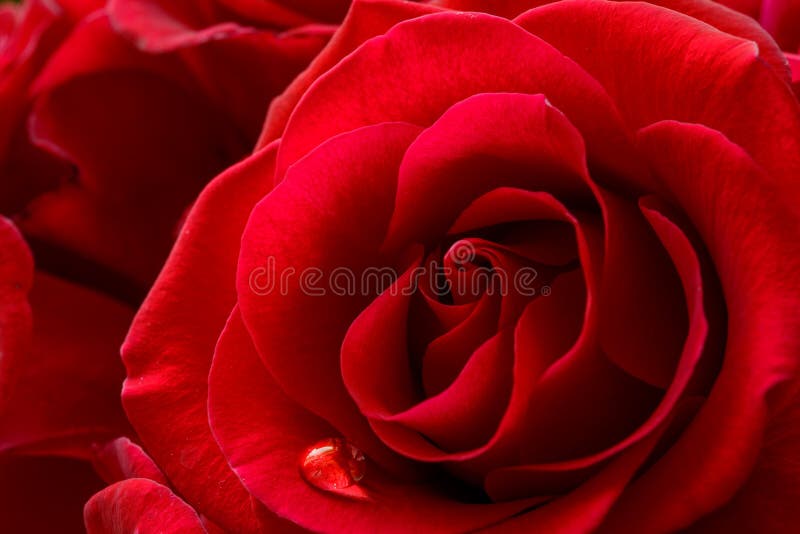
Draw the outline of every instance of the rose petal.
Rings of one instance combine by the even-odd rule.
[[[561,485],[575,484],[583,474],[602,465],[610,458],[663,428],[669,418],[675,419],[675,414],[681,406],[681,399],[687,398],[688,388],[704,365],[701,358],[709,350],[717,347],[708,345],[708,322],[706,318],[706,293],[699,260],[689,239],[659,209],[663,209],[652,196],[641,204],[645,215],[674,262],[681,279],[690,317],[690,328],[675,376],[658,406],[647,419],[645,423],[624,439],[611,447],[594,455],[565,462],[523,466],[497,470],[488,476],[487,485],[490,494],[500,499],[520,494],[528,495],[540,492],[558,492]]]
[[[282,136],[290,115],[300,100],[314,81],[362,44],[372,37],[383,34],[399,22],[436,11],[436,9],[424,3],[408,2],[397,2],[393,0],[354,0],[345,19],[328,44],[311,63],[308,68],[295,79],[280,96],[274,99],[270,107],[257,147],[259,149]]]
[[[376,295],[362,294],[360,281],[366,268],[392,265],[378,253],[384,238],[394,198],[397,170],[401,158],[409,144],[419,133],[419,128],[403,123],[387,123],[354,131],[329,140],[291,168],[285,180],[255,208],[243,236],[238,275],[239,302],[244,320],[267,367],[284,390],[306,408],[325,419],[371,454],[396,466],[399,460],[376,439],[344,387],[340,373],[339,350],[351,321]],[[271,262],[272,278],[286,275],[286,283],[260,294],[253,290],[253,277]],[[356,284],[354,288],[340,291],[334,288],[333,278],[337,272]],[[318,282],[308,282],[307,273],[319,273]]]
[[[800,491],[798,467],[800,463],[800,403],[796,396],[770,420],[756,466],[747,482],[727,504],[707,517],[700,520],[686,531],[691,534],[706,532],[738,531],[747,532],[791,532],[800,519],[797,507],[790,505],[800,499]]]
[[[182,51],[182,58],[189,65],[197,88],[201,88],[215,104],[235,121],[248,150],[258,137],[271,99],[278,94],[301,72],[326,44],[332,34],[332,28],[309,26],[278,35],[267,31],[209,43],[203,46],[190,48]]]
[[[14,377],[17,371],[16,366],[21,364],[30,349],[30,338],[32,331],[31,309],[28,300],[28,294],[33,282],[33,259],[22,237],[14,226],[6,219],[0,216],[0,355],[0,414],[6,410],[10,391],[13,387]]]
[[[543,93],[583,134],[591,160],[608,173],[603,173],[618,182],[640,186],[646,178],[646,171],[630,149],[629,134],[622,125],[618,113],[602,87],[579,67],[543,41],[525,32],[509,21],[483,14],[468,14],[447,12],[429,15],[397,24],[385,35],[370,40],[315,82],[293,113],[283,136],[283,146],[278,162],[278,176],[282,176],[286,168],[324,140],[344,131],[380,122],[400,120],[426,126],[431,124],[451,106],[475,94],[490,92]],[[404,65],[406,76],[387,76],[386,65]],[[516,114],[504,112],[492,124],[515,121]]]
[[[603,190],[600,195],[603,202],[606,233],[606,246],[600,295],[598,300],[599,342],[606,356],[624,371],[649,384],[664,389],[670,384],[679,360],[688,329],[687,311],[680,279],[668,254],[636,204]]]
[[[560,534],[569,534],[577,532],[591,532],[600,525],[618,497],[626,488],[657,443],[659,434],[655,434],[637,445],[626,454],[618,458],[605,469],[572,493],[548,503],[540,508],[518,516],[487,531],[489,532],[544,532]]]
[[[32,117],[32,133],[36,140],[75,164],[78,169],[78,180],[36,199],[20,223],[26,232],[40,239],[66,247],[130,277],[146,286],[156,274],[172,244],[171,232],[185,208],[210,178],[245,151],[231,138],[230,127],[212,111],[208,113],[208,103],[196,94],[186,92],[171,78],[162,77],[152,67],[147,73],[131,70],[109,70],[83,75],[51,89],[39,98]],[[108,35],[81,43],[86,47],[102,47]],[[90,25],[82,29],[86,33],[95,26]],[[149,207],[145,214],[141,208],[145,203]]]
[[[409,147],[401,165],[395,207],[385,247],[389,250],[403,249],[409,243],[422,243],[430,246],[453,224],[460,212],[479,196],[498,187],[507,186],[546,192],[564,198],[565,202],[590,196],[583,143],[580,134],[560,112],[552,107],[542,95],[507,94],[477,94],[451,107]]]
[[[424,435],[445,451],[453,452],[470,450],[486,443],[494,433],[508,403],[512,385],[513,351],[513,338],[506,330],[494,336],[474,350],[460,373],[446,389],[403,412],[384,419],[391,422],[399,423]]]
[[[597,2],[589,0],[566,0],[532,10],[515,20],[519,25],[550,43],[579,64],[598,80],[619,105],[621,114],[631,126],[640,127],[661,120],[670,119],[707,125],[718,130],[742,147],[773,176],[800,175],[800,112],[788,87],[762,59],[756,43],[735,37],[674,11],[646,3],[632,2]],[[642,76],[631,76],[631,72],[639,72]]]
[[[797,288],[787,281],[797,279],[800,268],[797,263],[796,241],[786,224],[795,217],[792,211],[783,211],[783,198],[774,194],[763,175],[747,154],[719,133],[699,125],[665,121],[641,131],[640,140],[659,178],[697,227],[715,263],[728,308],[729,322],[725,361],[707,403],[677,443],[622,498],[609,517],[609,532],[621,524],[634,529],[643,524],[663,530],[681,529],[729,500],[754,468],[770,409],[766,393],[771,391],[774,398],[780,398],[780,383],[788,376],[796,374],[799,326],[793,313],[800,299]],[[679,495],[670,488],[681,487]],[[701,175],[703,180],[686,180]]]
[[[154,534],[164,532],[180,532],[188,534],[207,534],[196,512],[166,487],[148,479],[136,478],[116,483],[93,496],[86,504],[84,511],[86,530],[89,534],[105,534],[111,532],[135,532],[143,534]]]
[[[109,484],[132,478],[147,478],[165,486],[169,483],[151,458],[144,452],[140,446],[123,437],[116,439],[96,448],[94,453],[93,464],[96,470],[103,478]]]

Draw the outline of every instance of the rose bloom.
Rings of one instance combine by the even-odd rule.
[[[115,443],[109,464],[128,477],[95,495],[84,509],[88,532],[284,532],[289,531],[352,532],[790,532],[798,524],[800,421],[798,356],[800,352],[800,183],[800,110],[792,93],[784,58],[772,39],[750,18],[705,0],[661,0],[656,3],[568,0],[542,5],[524,1],[420,4],[375,0],[356,2],[331,43],[271,106],[256,154],[218,176],[196,201],[170,258],[134,321],[122,351],[127,372],[122,401],[147,453],[126,441]],[[515,274],[534,271],[533,284],[503,289],[492,277],[457,292],[484,272]],[[349,285],[331,273],[363,281],[378,268],[395,274],[389,287]]]
[[[69,532],[82,530],[81,510],[86,499],[103,486],[86,461],[95,456],[95,444],[132,433],[118,400],[124,373],[118,352],[135,310],[151,284],[170,249],[182,217],[203,186],[219,172],[253,151],[268,105],[323,47],[346,10],[347,2],[252,2],[243,0],[171,1],[32,0],[0,6],[0,215],[5,216],[0,231],[0,417],[0,530],[11,532]]]

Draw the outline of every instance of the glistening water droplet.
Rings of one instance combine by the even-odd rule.
[[[300,457],[300,471],[304,479],[311,485],[323,491],[330,492],[353,498],[366,498],[366,494],[357,485],[364,477],[366,470],[366,458],[362,451],[344,439],[340,438],[329,438],[320,441],[305,450]]]

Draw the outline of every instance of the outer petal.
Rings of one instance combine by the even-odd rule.
[[[251,207],[270,190],[273,161],[276,147],[271,147],[224,173],[202,193],[191,212],[176,246],[164,270],[135,319],[123,349],[123,356],[128,372],[123,393],[123,404],[147,449],[179,492],[203,513],[227,529],[246,532],[256,529],[247,493],[230,469],[210,434],[206,413],[207,377],[216,340],[236,299],[233,283],[239,249],[239,239]]]
[[[137,55],[109,28],[106,18],[94,18],[76,31],[60,50],[59,60],[72,69],[54,67],[46,72],[40,82],[43,93],[38,100],[31,119],[32,134],[37,142],[75,165],[78,178],[35,200],[20,223],[27,233],[77,252],[147,286],[157,272],[172,243],[172,231],[184,209],[212,176],[245,151],[245,144],[233,141],[230,125],[195,90],[187,90],[178,74],[164,73],[170,64]]]
[[[714,532],[743,532],[756,534],[762,532],[791,532],[800,521],[800,510],[792,504],[800,500],[800,396],[795,396],[788,405],[772,418],[767,429],[762,449],[753,473],[742,488],[730,502],[713,514],[701,520],[687,531],[692,534],[700,534]]]
[[[182,55],[190,66],[199,86],[208,94],[219,107],[231,115],[244,135],[249,149],[258,137],[271,99],[282,91],[317,54],[328,41],[333,32],[330,27],[306,26],[281,34],[264,31],[185,50]]]
[[[345,389],[339,369],[339,350],[348,327],[356,316],[375,296],[361,291],[360,283],[364,269],[392,264],[378,252],[387,229],[395,194],[397,171],[403,154],[420,129],[406,123],[387,123],[354,131],[329,140],[291,168],[285,181],[255,207],[242,239],[237,285],[242,316],[267,367],[287,394],[313,413],[322,417],[372,455],[396,464],[398,460],[376,439]],[[332,277],[337,270],[356,282],[354,290],[338,294],[333,289]],[[274,284],[270,290],[256,291],[253,284],[255,276],[266,269]],[[311,272],[321,273],[313,290],[309,291],[306,275]]]
[[[59,169],[50,168],[52,163],[30,144],[25,126],[25,119],[30,107],[29,85],[71,27],[71,22],[59,5],[49,0],[29,0],[20,6],[4,3],[0,7],[0,87],[0,213],[15,213],[22,209],[30,198],[52,186],[53,177],[58,177]]]
[[[392,0],[354,0],[346,18],[324,50],[312,61],[308,68],[293,81],[284,92],[272,102],[257,148],[261,148],[281,136],[291,113],[313,82],[367,40],[375,36],[383,34],[399,22],[438,11],[425,3],[407,2],[399,2]]]
[[[88,534],[132,533],[153,534],[168,532],[179,532],[189,534],[207,534],[196,512],[166,487],[147,479],[130,479],[115,484],[96,494],[86,505],[84,512],[85,523]]]
[[[195,46],[215,40],[227,39],[256,32],[257,30],[245,23],[241,24],[233,17],[226,17],[216,0],[176,0],[166,3],[153,0],[110,0],[107,10],[115,28],[135,42],[138,48],[151,53],[158,53],[185,47]],[[290,25],[304,24],[306,21],[289,13],[277,11],[277,18],[288,17],[285,21]]]
[[[721,132],[743,148],[773,176],[800,176],[800,109],[789,88],[760,57],[757,43],[733,37],[685,15],[646,3],[581,0],[566,0],[532,10],[515,20],[519,25],[550,43],[578,63],[598,80],[620,106],[620,111],[631,126],[640,127],[661,120],[670,119],[707,125]],[[800,182],[794,181],[793,194],[800,194]]]
[[[348,4],[342,0],[335,0],[328,2],[282,2],[278,0],[173,0],[167,3],[154,0],[112,0],[108,6],[108,11],[118,30],[134,39],[139,47],[150,52],[162,52],[255,33],[265,28],[271,30],[291,28],[314,22],[338,22],[343,16]]]
[[[721,281],[729,314],[727,347],[724,364],[707,402],[680,440],[624,495],[609,518],[608,532],[615,532],[624,524],[626,528],[650,528],[658,532],[684,527],[728,501],[747,478],[755,464],[770,415],[785,398],[786,388],[779,385],[788,377],[797,374],[800,326],[795,311],[800,301],[798,253],[795,231],[798,226],[793,212],[783,209],[783,199],[775,194],[751,159],[738,147],[718,133],[698,125],[664,122],[651,126],[639,135],[661,181],[690,217],[708,247]],[[686,177],[703,177],[689,181]]]

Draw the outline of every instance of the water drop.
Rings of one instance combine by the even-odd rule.
[[[300,457],[300,470],[303,477],[309,484],[321,490],[355,498],[365,498],[366,494],[357,485],[364,477],[366,469],[366,458],[362,451],[344,439],[340,438],[329,438],[320,441],[305,450]]]

